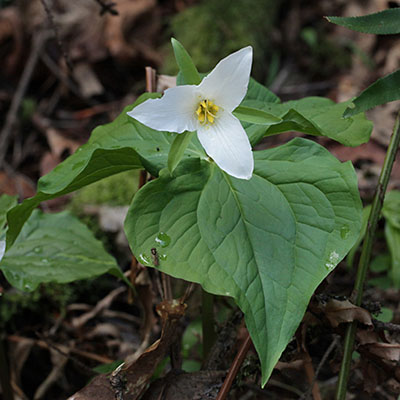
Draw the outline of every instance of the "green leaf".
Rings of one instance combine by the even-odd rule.
[[[346,109],[343,115],[346,118],[351,117],[359,113],[363,112],[380,105],[393,101],[400,100],[400,69],[379,79],[367,88],[357,97],[353,100],[351,105]]]
[[[193,137],[194,132],[185,132],[180,134],[176,134],[171,146],[168,156],[168,168],[171,173],[173,172],[179,163],[183,159],[184,153]]]
[[[24,291],[33,291],[39,284],[51,282],[65,283],[97,276],[108,272],[128,282],[114,259],[105,251],[101,242],[95,238],[90,230],[75,217],[67,212],[56,214],[45,214],[36,209],[23,228],[18,238],[11,249],[7,251],[0,263],[0,268],[9,282],[15,287]]]
[[[382,213],[386,220],[385,227],[385,236],[391,256],[391,273],[390,273],[393,283],[396,288],[400,288],[400,191],[393,190],[386,193],[382,210]]]
[[[371,272],[377,273],[381,273],[389,270],[391,266],[391,259],[390,254],[386,253],[381,253],[383,254],[379,254],[375,257],[373,259],[370,264],[369,268]]]
[[[173,276],[200,283],[208,292],[233,297],[245,314],[246,323],[262,363],[263,385],[267,381],[275,365],[300,322],[313,292],[320,283],[347,253],[357,238],[361,223],[361,207],[356,176],[351,163],[342,164],[325,149],[314,142],[298,138],[283,146],[255,153],[255,172],[250,181],[232,178],[207,161],[196,159],[182,161],[172,175],[161,173],[159,178],[144,186],[134,198],[125,223],[125,230],[133,252],[143,264],[154,266],[155,258],[150,249],[156,249],[158,269]]]
[[[303,99],[279,104],[275,103],[263,103],[259,101],[251,100],[244,100],[243,105],[263,110],[282,119],[282,122],[271,126],[249,125],[244,125],[246,130],[253,145],[257,144],[264,136],[268,136],[290,131],[297,131],[316,136],[324,136],[334,140],[347,146],[357,146],[368,141],[372,130],[373,123],[367,120],[364,115],[358,115],[351,119],[344,119],[342,115],[349,102],[341,103],[337,104],[327,98],[313,97],[303,98]]]
[[[1,240],[4,236],[6,232],[6,218],[7,212],[17,204],[17,196],[11,196],[4,194],[0,196],[0,238]]]
[[[122,360],[117,360],[110,363],[102,364],[97,366],[93,368],[93,371],[99,374],[106,374],[111,373],[117,369],[124,361]]]
[[[264,111],[254,108],[243,106],[239,106],[233,111],[233,115],[234,115],[241,121],[259,125],[273,125],[283,121],[282,119],[275,116]]]
[[[400,229],[396,227],[389,223],[385,223],[385,236],[389,249],[391,256],[391,270],[390,275],[392,279],[395,288],[400,288]]]
[[[390,224],[399,229],[400,229],[400,191],[396,190],[392,190],[387,192],[384,199],[384,203],[382,209],[382,213],[385,218]]]
[[[11,210],[7,216],[9,227],[7,234],[7,249],[13,244],[23,225],[33,211],[41,202],[67,194],[104,178],[126,170],[145,168],[153,175],[158,175],[158,171],[167,166],[168,152],[172,142],[173,134],[156,131],[145,126],[127,115],[127,111],[131,110],[133,106],[128,106],[123,111],[113,122],[96,128],[92,133],[89,141],[48,174],[42,177],[38,182],[37,194],[33,197],[26,200]],[[187,149],[186,156],[204,157],[204,152],[194,139]],[[134,106],[145,100],[160,95],[147,93],[137,100]]]
[[[181,43],[175,39],[171,37],[171,41],[173,48],[175,58],[181,73],[184,81],[186,85],[197,85],[201,82],[201,78],[193,61],[188,53]]]
[[[258,82],[255,79],[251,78],[250,79],[247,93],[244,100],[256,100],[268,103],[280,103],[280,99],[271,91],[263,85]]]
[[[394,8],[392,9],[388,9],[375,13],[367,15],[355,17],[325,17],[330,22],[359,32],[379,35],[394,34],[400,33],[400,8]]]
[[[377,320],[382,321],[380,322],[388,323],[392,321],[394,316],[394,314],[392,310],[386,307],[382,307],[380,311],[380,313],[377,317]]]
[[[348,254],[347,259],[347,261],[348,267],[352,268],[353,266],[354,258],[357,251],[360,245],[364,238],[366,231],[369,217],[371,210],[371,205],[369,205],[363,208],[362,217],[362,223],[358,238],[354,245]]]

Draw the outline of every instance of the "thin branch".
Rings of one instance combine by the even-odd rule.
[[[326,362],[329,356],[334,349],[338,344],[339,338],[339,336],[335,336],[332,342],[328,348],[325,352],[321,360],[316,369],[314,377],[311,383],[309,388],[300,398],[300,400],[303,399],[308,399],[310,396],[321,369]]]
[[[354,305],[361,306],[364,284],[371,256],[374,237],[381,212],[386,191],[393,165],[400,142],[400,112],[396,119],[392,136],[387,151],[372,204],[361,254],[358,266],[357,274],[352,296]],[[343,358],[337,386],[336,400],[345,400],[352,356],[357,326],[357,322],[353,321],[347,328],[345,337]]]
[[[216,400],[224,400],[226,399],[233,382],[238,372],[241,365],[242,364],[247,353],[250,348],[252,342],[249,334],[247,331],[247,335],[234,360],[230,368],[223,384],[217,396]]]
[[[372,319],[372,320],[375,330],[380,331],[387,330],[385,331],[394,332],[400,332],[400,325],[392,323],[387,322],[389,323],[382,322],[378,320],[374,319]]]
[[[187,285],[186,290],[184,294],[179,300],[181,304],[185,303],[191,295],[196,287],[196,284],[192,282],[190,282],[188,286]]]
[[[50,27],[54,33],[57,43],[62,53],[63,57],[70,72],[72,73],[73,69],[73,66],[70,58],[67,52],[63,42],[60,37],[57,25],[55,24],[52,12],[47,3],[46,0],[41,0],[42,5],[45,10],[47,17],[49,21]]]
[[[5,123],[0,133],[0,168],[2,167],[6,154],[9,142],[9,140],[17,119],[17,114],[27,89],[39,57],[40,50],[48,37],[48,32],[41,32],[36,36],[34,38],[32,48],[28,59],[14,95],[6,117]]]
[[[119,15],[118,11],[113,8],[118,4],[113,2],[107,3],[102,0],[95,0],[100,6],[101,7],[100,14],[101,15],[108,13],[111,15],[115,16]]]

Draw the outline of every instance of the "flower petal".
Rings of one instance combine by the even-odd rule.
[[[176,132],[179,133],[186,131],[194,131],[198,128],[199,123],[195,113],[200,98],[197,90],[197,86],[191,85],[173,87],[166,90],[162,98],[158,99],[150,99],[139,105],[127,114],[150,128],[162,131]]]
[[[246,94],[249,81],[252,62],[253,51],[250,45],[228,56],[220,61],[207,77],[206,76],[200,84],[199,89],[204,98],[211,100],[217,105],[229,112],[233,111],[241,102]]]
[[[206,152],[216,163],[219,167],[230,175],[242,179],[250,179],[254,168],[254,161],[250,143],[246,133],[238,119],[228,112],[221,112],[214,124],[208,124],[199,128],[197,132],[199,140]]]

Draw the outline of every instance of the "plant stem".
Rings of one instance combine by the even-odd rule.
[[[360,258],[358,266],[356,280],[351,298],[356,305],[360,306],[362,301],[363,289],[367,271],[369,265],[374,237],[378,221],[380,216],[385,194],[400,141],[400,112],[396,119],[393,132],[385,158],[372,204]],[[347,386],[357,326],[357,322],[353,321],[347,328],[345,336],[344,347],[344,353],[337,387],[336,400],[344,400],[346,396]]]
[[[214,304],[214,295],[202,290],[202,324],[203,346],[203,360],[205,360],[211,348],[215,341],[216,337],[214,326],[214,310],[213,312]]]

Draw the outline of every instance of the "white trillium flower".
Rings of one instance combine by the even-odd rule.
[[[157,130],[181,133],[185,131],[197,131],[199,140],[206,152],[215,162],[219,167],[230,175],[242,179],[250,179],[254,168],[254,161],[250,143],[247,135],[240,122],[231,112],[241,103],[247,91],[252,63],[252,47],[248,46],[230,55],[219,62],[209,75],[205,77],[199,85],[183,85],[167,89],[161,99],[150,99],[139,105],[127,114],[150,128]]]

